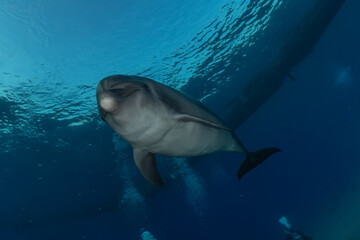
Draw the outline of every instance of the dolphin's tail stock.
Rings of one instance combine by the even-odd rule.
[[[246,153],[246,157],[244,161],[242,163],[238,171],[238,178],[240,179],[248,172],[263,162],[269,157],[275,153],[282,151],[278,148],[265,148],[254,152],[250,152]]]

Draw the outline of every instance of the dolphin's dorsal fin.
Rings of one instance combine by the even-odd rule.
[[[138,168],[145,179],[151,183],[158,186],[163,186],[163,183],[157,168],[155,154],[147,151],[135,148],[134,147],[134,151],[133,155],[135,163]]]
[[[197,122],[208,126],[211,127],[222,129],[229,131],[231,131],[231,129],[227,128],[216,123],[211,122],[207,120],[202,119],[198,117],[189,115],[187,114],[176,114],[175,117],[176,120],[181,121],[187,122],[190,121]]]

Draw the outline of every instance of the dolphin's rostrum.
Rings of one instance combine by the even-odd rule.
[[[244,154],[246,158],[241,165],[238,174],[238,179],[242,178],[245,174],[273,154],[281,150],[277,148],[267,148],[254,152],[247,151],[240,141],[230,129],[226,128],[221,120],[201,103],[188,97],[176,90],[147,78],[136,76],[114,75],[102,79],[98,85],[96,94],[98,107],[102,119],[106,122],[123,138],[130,143],[134,150],[133,155],[135,163],[145,179],[154,184],[159,186],[163,185],[156,163],[155,153],[175,157],[189,157],[202,155],[220,151],[238,152]]]

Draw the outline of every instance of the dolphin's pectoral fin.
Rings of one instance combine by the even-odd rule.
[[[222,129],[229,131],[231,131],[231,129],[225,127],[215,123],[211,122],[207,120],[202,119],[198,117],[193,116],[186,114],[176,114],[175,117],[176,120],[180,121],[189,122],[187,121],[197,122],[208,126],[211,127]]]
[[[133,155],[135,163],[138,168],[145,179],[151,183],[158,186],[163,186],[163,183],[157,168],[155,154],[144,150],[134,148],[134,153]]]

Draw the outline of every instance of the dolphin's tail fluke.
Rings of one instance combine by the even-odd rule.
[[[238,171],[238,178],[240,179],[247,173],[252,169],[254,168],[263,162],[269,157],[275,153],[282,151],[278,148],[266,148],[253,152],[251,152],[247,153],[246,159],[243,162],[240,167]]]

